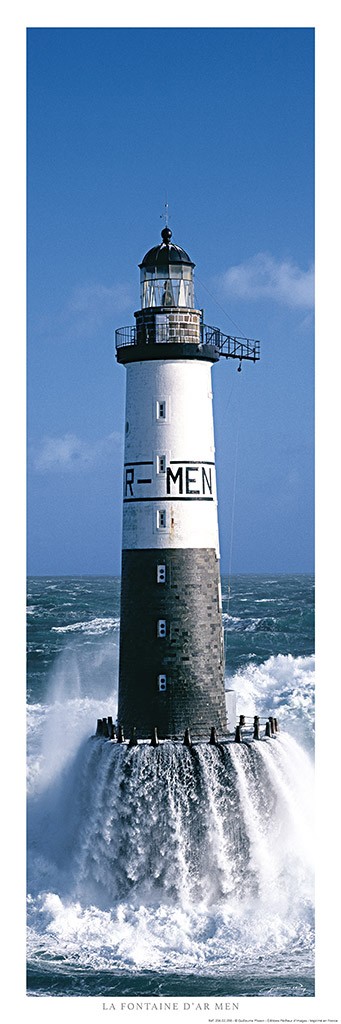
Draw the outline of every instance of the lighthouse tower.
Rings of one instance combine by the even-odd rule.
[[[138,739],[151,737],[156,727],[159,738],[181,739],[187,727],[194,739],[207,738],[213,726],[221,737],[227,732],[224,684],[224,652],[220,576],[211,369],[222,353],[237,358],[258,358],[257,352],[203,324],[202,312],[194,307],[193,263],[186,251],[171,242],[172,232],[166,226],[161,233],[162,243],[148,251],[141,262],[141,307],[135,314],[136,326],[116,330],[116,357],[127,369],[123,501],[122,569],[118,721],[127,737],[135,728]]]

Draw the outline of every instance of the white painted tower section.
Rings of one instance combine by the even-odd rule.
[[[219,548],[211,371],[211,362],[185,359],[164,360],[131,362],[127,367],[126,420],[123,493],[123,549],[182,548],[212,548],[219,558]]]

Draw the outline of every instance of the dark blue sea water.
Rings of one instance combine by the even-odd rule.
[[[29,995],[102,996],[183,996],[312,995],[314,991],[314,940],[312,834],[314,706],[314,577],[265,575],[222,578],[226,660],[226,688],[236,690],[238,714],[278,717],[281,729],[276,738],[255,743],[231,744],[218,751],[200,743],[192,755],[181,745],[163,744],[155,751],[145,744],[129,751],[125,745],[92,739],[99,716],[116,715],[119,623],[119,580],[107,577],[29,578],[28,583],[28,991]]]

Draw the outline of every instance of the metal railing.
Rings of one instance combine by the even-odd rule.
[[[136,326],[127,326],[117,329],[115,332],[115,339],[116,351],[120,348],[124,347],[128,345],[133,345],[137,344],[136,331]]]
[[[240,361],[244,359],[255,361],[260,360],[260,341],[258,340],[229,336],[219,332],[219,342],[218,346],[220,353],[227,358],[234,358]],[[206,328],[206,332],[212,330],[211,328]]]
[[[117,329],[115,333],[116,351],[123,347],[137,345],[175,343],[194,343],[201,347],[208,346],[227,358],[256,361],[260,359],[260,342],[257,340],[225,335],[217,328],[201,323],[200,328],[200,340],[193,339],[190,328],[180,324],[175,327],[174,320],[161,324],[154,322],[137,326],[128,326]]]

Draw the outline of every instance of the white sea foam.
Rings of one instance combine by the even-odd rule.
[[[28,781],[30,793],[36,786],[43,787],[55,773],[63,770],[82,740],[94,732],[97,718],[110,713],[115,721],[117,715],[118,647],[103,635],[93,648],[68,647],[56,659],[50,673],[48,703],[28,706]],[[295,658],[290,655],[276,655],[258,665],[251,661],[234,675],[225,677],[226,688],[235,690],[237,698],[237,713],[252,717],[256,714],[267,717],[271,714],[278,716],[280,728],[292,734],[297,740],[311,748],[314,734],[314,679],[315,656]]]
[[[62,955],[64,962],[100,969],[149,970],[211,973],[245,966],[269,973],[280,970],[285,956],[295,965],[297,955],[311,969],[313,881],[312,877],[310,815],[312,793],[310,760],[291,738],[283,737],[248,746],[232,744],[224,754],[203,744],[195,758],[183,747],[165,743],[156,752],[146,745],[132,751],[101,740],[84,743],[62,780],[52,782],[33,807],[31,828],[35,850],[31,865],[31,892],[28,905],[29,923],[29,954],[35,961],[44,949],[44,963]]]
[[[279,719],[282,728],[291,733],[302,743],[311,746],[314,732],[315,665],[315,655],[300,657],[279,654],[271,657],[259,665],[252,662],[240,669],[232,676],[227,677],[226,682],[227,687],[236,691],[237,697],[237,713],[249,716],[275,714]]]
[[[223,623],[239,623],[243,621],[240,616],[234,616],[229,613],[222,613],[222,617]]]
[[[254,632],[260,629],[272,627],[276,625],[276,619],[272,616],[261,617],[259,616],[253,616],[249,618],[235,616],[224,612],[222,615],[223,624],[226,632],[246,632],[244,633]]]
[[[283,920],[275,907],[275,894],[271,911],[266,915],[258,902],[251,900],[247,912],[236,905],[229,908],[216,907],[209,911],[199,906],[188,909],[161,904],[153,908],[142,904],[139,908],[124,902],[108,912],[93,905],[84,908],[79,901],[71,902],[61,899],[56,893],[47,893],[28,904],[28,914],[31,924],[28,934],[28,956],[37,962],[43,950],[45,967],[57,957],[71,965],[111,971],[156,970],[163,973],[194,973],[199,970],[201,975],[239,970],[255,971],[257,975],[282,973],[284,958],[295,966],[297,954],[300,954],[300,965],[309,970],[312,965],[312,920],[304,922],[294,908],[289,919]],[[305,945],[307,952],[302,959],[302,949]]]
[[[109,617],[97,617],[89,620],[68,624],[64,626],[52,626],[52,632],[61,633],[84,633],[88,635],[102,635],[113,630],[117,630],[119,626],[119,618]]]
[[[78,646],[75,640],[57,656],[50,671],[46,705],[28,705],[28,750],[27,763],[29,792],[33,793],[35,789],[42,790],[56,776],[63,772],[82,741],[94,733],[97,719],[111,713],[115,719],[117,711],[118,645],[106,635],[101,635],[91,647]]]
[[[208,743],[198,747],[194,758],[182,747],[165,743],[155,752],[146,744],[127,752],[127,747],[88,737],[94,734],[97,717],[117,713],[118,646],[112,627],[96,633],[92,646],[77,643],[77,632],[94,623],[117,623],[117,619],[94,619],[74,624],[68,644],[55,661],[50,674],[47,701],[28,708],[29,826],[28,954],[35,964],[54,965],[56,958],[68,966],[117,971],[150,971],[210,974],[236,970],[268,974],[312,969],[313,919],[312,764],[302,745],[311,741],[314,691],[314,657],[272,656],[258,666],[252,661],[226,680],[227,686],[236,690],[238,714],[277,714],[283,731],[275,739],[247,745],[230,744],[229,766]]]

